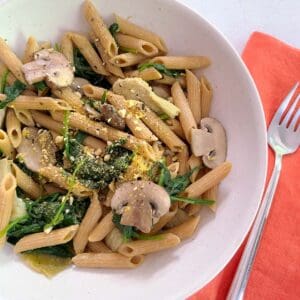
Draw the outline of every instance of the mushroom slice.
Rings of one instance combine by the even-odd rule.
[[[35,172],[38,172],[40,168],[48,165],[56,163],[56,159],[55,155],[57,148],[49,131],[39,129],[32,127],[25,127],[22,132],[23,138],[21,143],[17,150],[19,154],[22,158],[27,168]]]
[[[52,49],[44,49],[39,51],[34,54],[34,61],[27,63],[22,66],[22,70],[25,76],[27,82],[30,84],[36,83],[40,81],[45,80],[49,86],[55,88],[55,87],[60,88],[69,86],[72,84],[74,77],[74,69],[70,63],[67,59],[63,54]]]
[[[130,181],[120,185],[115,192],[111,200],[111,206],[113,210],[115,210],[117,214],[122,214],[121,222],[120,223],[124,225],[133,226],[145,233],[150,233],[153,224],[157,222],[159,218],[168,212],[170,207],[170,197],[164,188],[150,181]]]
[[[225,161],[227,153],[227,141],[225,129],[219,121],[213,118],[203,118],[200,123],[202,129],[192,129],[191,134],[191,145],[192,151],[195,156],[202,156],[203,163],[209,168],[213,169],[223,162]]]

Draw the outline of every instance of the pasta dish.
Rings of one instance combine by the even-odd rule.
[[[58,43],[41,42],[32,36],[28,38],[23,57],[18,57],[11,49],[4,38],[0,38],[0,247],[7,243],[11,244],[14,250],[30,268],[50,278],[71,264],[81,268],[135,268],[142,264],[148,254],[175,247],[196,233],[202,210],[207,208],[215,213],[219,184],[231,171],[231,163],[227,161],[227,141],[225,129],[218,120],[209,115],[213,96],[212,86],[203,73],[212,62],[205,56],[171,56],[163,39],[159,35],[115,14],[115,22],[108,27],[91,0],[83,2],[82,12],[89,26],[89,33],[65,32]]]

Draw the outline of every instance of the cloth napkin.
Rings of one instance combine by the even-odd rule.
[[[255,300],[259,299],[266,300],[300,300],[300,149],[296,153],[284,158],[282,171],[275,197],[250,277],[245,296],[245,300]],[[268,125],[284,97],[296,82],[300,80],[300,50],[287,45],[273,37],[256,31],[251,36],[244,50],[242,57],[253,77],[261,97],[266,119]],[[189,298],[189,300],[220,300],[225,299],[241,256],[244,244],[239,250],[224,270],[213,280],[197,293]],[[274,154],[269,148],[268,174],[267,181],[269,180],[274,164]]]

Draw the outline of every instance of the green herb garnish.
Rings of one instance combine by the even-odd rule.
[[[208,205],[212,205],[216,202],[214,200],[202,199],[189,198],[176,196],[171,196],[171,201],[176,201],[183,202],[191,204]]]
[[[46,81],[41,81],[33,84],[36,89],[41,92],[44,92],[47,88],[48,90],[48,87],[45,82]]]
[[[64,150],[64,154],[69,160],[70,158],[70,138],[69,125],[69,121],[70,113],[69,111],[65,111],[64,115],[63,124],[63,132]]]
[[[102,96],[100,102],[101,100],[101,104],[104,104],[107,100],[107,90],[105,90]]]
[[[1,78],[0,85],[0,93],[4,93],[5,88],[7,83],[7,79],[10,71],[7,69],[6,69]]]
[[[125,47],[121,46],[119,46],[119,50],[126,53],[130,53],[137,54],[138,52],[136,49],[132,48]]]
[[[17,80],[10,86],[5,86],[4,89],[4,94],[6,94],[7,98],[3,101],[0,102],[0,109],[1,109],[5,108],[8,104],[15,100],[26,88],[26,85],[21,82],[22,81]]]
[[[58,52],[59,52],[63,51],[61,49],[61,45],[59,43],[55,43],[54,46],[54,50]]]
[[[116,32],[117,34],[120,30],[119,25],[116,23],[114,23],[110,25],[109,30],[112,36],[115,38]]]
[[[181,76],[183,72],[183,70],[175,70],[167,69],[163,64],[150,62],[146,62],[144,63],[139,65],[138,68],[138,69],[140,72],[148,68],[154,67],[152,68],[154,68],[162,74],[175,78],[177,78]]]
[[[10,230],[18,224],[20,224],[24,222],[28,219],[28,216],[27,215],[16,219],[8,224],[5,228],[0,231],[0,239],[4,237],[9,231]]]

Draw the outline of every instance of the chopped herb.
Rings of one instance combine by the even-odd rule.
[[[46,91],[44,90],[48,89],[48,87],[45,82],[46,81],[41,81],[33,84],[36,89],[41,92]]]
[[[162,120],[169,120],[170,118],[170,116],[165,113],[161,114],[160,113],[159,118]]]
[[[0,93],[4,93],[5,88],[7,83],[7,79],[10,71],[7,69],[6,69],[1,78],[0,85]]]
[[[54,46],[54,50],[58,52],[59,52],[63,51],[61,49],[61,45],[59,43],[55,43]]]
[[[114,23],[110,25],[109,30],[112,36],[115,38],[116,32],[117,34],[120,30],[119,25],[116,23]]]
[[[150,62],[145,62],[147,63],[140,64],[138,67],[138,69],[140,72],[148,68],[154,67],[152,68],[154,68],[162,74],[175,78],[177,78],[181,76],[183,72],[183,70],[174,70],[168,69],[162,64]]]
[[[15,100],[26,88],[26,85],[21,82],[22,81],[17,80],[10,86],[5,86],[4,91],[7,97],[5,100],[0,102],[0,109],[1,109],[5,108],[8,104]]]
[[[107,90],[105,90],[102,96],[100,102],[101,100],[101,104],[104,104],[107,100]]]
[[[88,135],[84,132],[80,131],[78,131],[75,136],[76,137],[74,137],[77,142],[81,144],[82,144],[85,139],[87,136]]]
[[[137,54],[138,52],[136,49],[132,48],[125,47],[121,46],[119,46],[119,50],[126,53],[130,53]]]
[[[208,205],[212,205],[216,202],[214,200],[202,199],[188,198],[176,196],[171,196],[171,201],[178,201],[187,203],[191,204]]]
[[[63,124],[63,132],[64,150],[64,154],[69,160],[70,158],[70,138],[69,125],[69,121],[70,113],[69,111],[65,111],[64,115]]]

